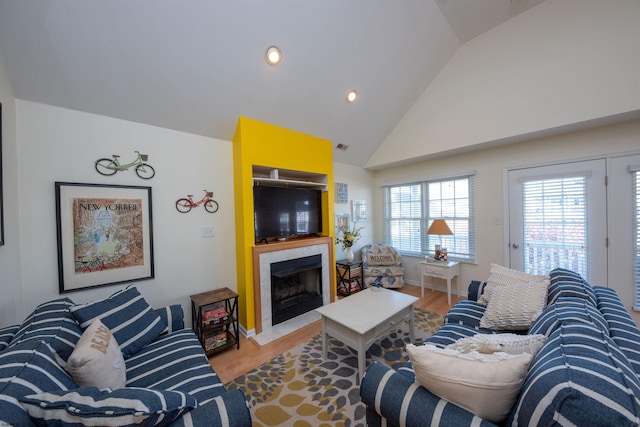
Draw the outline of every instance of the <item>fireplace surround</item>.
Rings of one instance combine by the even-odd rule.
[[[316,256],[320,255],[320,274],[318,279],[321,284],[321,306],[331,303],[331,291],[333,283],[332,264],[333,266],[333,253],[331,249],[332,238],[328,237],[316,237],[305,239],[293,240],[289,242],[280,242],[258,245],[253,248],[254,272],[254,301],[256,325],[255,333],[257,338],[261,336],[281,336],[321,318],[313,309],[280,323],[274,317],[271,309],[272,303],[271,283],[272,279],[271,268],[272,264],[298,259]]]

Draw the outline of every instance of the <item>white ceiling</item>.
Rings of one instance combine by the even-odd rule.
[[[349,146],[348,151],[334,150],[334,161],[362,166],[369,158],[461,44],[545,0],[271,0],[267,1],[245,0],[0,0],[0,53],[16,98],[144,123],[230,141],[240,115],[332,140]],[[266,64],[263,51],[273,43],[283,50],[283,61],[277,68]],[[344,97],[349,89],[358,90],[359,98],[355,104],[347,104]]]

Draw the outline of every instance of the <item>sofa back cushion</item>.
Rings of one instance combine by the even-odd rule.
[[[594,290],[598,298],[598,308],[609,326],[609,334],[613,340],[619,347],[629,360],[635,372],[640,376],[640,330],[632,319],[629,313],[625,308],[618,295],[613,289],[595,286]]]
[[[60,298],[39,305],[22,323],[9,343],[9,347],[20,344],[30,342],[32,346],[36,346],[42,341],[49,343],[61,358],[66,361],[80,338],[82,334],[82,330],[72,315],[70,310],[74,303],[68,298]]]
[[[0,354],[0,425],[25,426],[33,425],[28,415],[17,399],[30,394],[39,393],[45,390],[49,391],[58,390],[67,390],[77,387],[72,379],[57,363],[54,352],[47,343],[39,342],[34,346],[30,341],[13,345]]]
[[[593,287],[577,273],[563,268],[556,268],[550,272],[550,282],[547,305],[553,304],[561,297],[573,297],[586,299],[592,304],[597,307],[597,299]]]
[[[545,345],[532,362],[519,398],[510,416],[508,425],[557,425],[560,419],[564,425],[587,426],[607,425],[614,426],[636,426],[640,424],[640,381],[624,355],[606,333],[592,325],[584,323],[570,323],[562,325],[550,335]]]
[[[7,348],[15,336],[15,335],[18,330],[20,325],[14,325],[6,327],[0,329],[0,352]]]
[[[586,299],[573,297],[560,297],[555,304],[548,306],[534,322],[529,330],[528,334],[541,334],[549,336],[559,327],[563,324],[572,323],[585,323],[594,326],[608,334],[608,325],[601,312]]]
[[[112,332],[121,349],[125,359],[136,353],[144,346],[156,338],[167,329],[167,326],[157,313],[151,308],[135,287],[132,286],[117,292],[105,299],[74,306],[71,310],[83,329],[88,328],[95,319],[100,319],[105,326]]]

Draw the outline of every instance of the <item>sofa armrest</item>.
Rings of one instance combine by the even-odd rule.
[[[174,304],[174,305],[166,306],[161,308],[155,309],[155,311],[165,323],[169,328],[162,334],[171,333],[175,331],[185,329],[184,312],[181,304]]]
[[[474,301],[478,301],[478,297],[481,295],[482,291],[486,285],[486,282],[482,282],[477,280],[472,280],[468,288],[468,300]]]
[[[211,427],[221,426],[240,427],[251,427],[252,423],[251,415],[243,392],[238,389],[233,389],[194,409],[185,414],[179,419],[170,424],[170,427],[204,426]]]
[[[360,387],[360,395],[362,400],[368,408],[368,417],[374,411],[386,420],[390,425],[401,426],[440,426],[444,427],[453,426],[494,426],[494,424],[482,419],[467,411],[434,395],[409,378],[380,363],[373,363],[367,368]]]

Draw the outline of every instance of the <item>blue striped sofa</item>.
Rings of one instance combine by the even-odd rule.
[[[640,332],[614,290],[596,286],[592,287],[577,274],[564,268],[551,271],[546,309],[535,321],[527,333],[547,335],[547,341],[532,361],[518,398],[509,416],[502,424],[512,426],[640,426]],[[417,384],[411,363],[394,368],[375,362],[367,368],[360,389],[361,400],[367,405],[367,426],[494,426],[491,422],[480,418],[460,407],[436,396]],[[460,301],[446,314],[444,327],[426,341],[436,346],[444,347],[462,338],[484,333],[508,332],[482,329],[479,324],[486,307],[475,302],[481,283],[472,281],[468,300]]]
[[[126,387],[112,391],[110,406],[119,398],[141,403],[151,412],[133,422],[116,423],[113,419],[119,408],[109,408],[92,416],[101,417],[94,425],[139,425],[144,418],[144,425],[197,426],[251,426],[251,417],[243,393],[238,390],[227,391],[210,365],[196,336],[192,330],[184,328],[184,314],[181,304],[154,310],[146,305],[147,309],[139,311],[155,320],[143,333],[156,328],[152,340],[140,348],[132,341],[126,345],[131,352],[125,356],[126,376]],[[68,421],[32,419],[24,406],[28,399],[45,394],[62,394],[66,396],[76,393],[86,399],[104,391],[88,387],[78,387],[63,367],[83,333],[83,329],[71,311],[78,306],[68,298],[60,298],[39,305],[21,324],[0,329],[0,426],[69,425]],[[131,306],[137,298],[132,298],[135,288],[117,292]],[[75,409],[65,401],[63,410],[80,412],[78,401],[74,401]],[[143,322],[136,318],[130,324],[139,325]],[[75,420],[70,425],[83,425]],[[96,411],[92,406],[85,411]],[[138,303],[142,298],[137,294]]]

